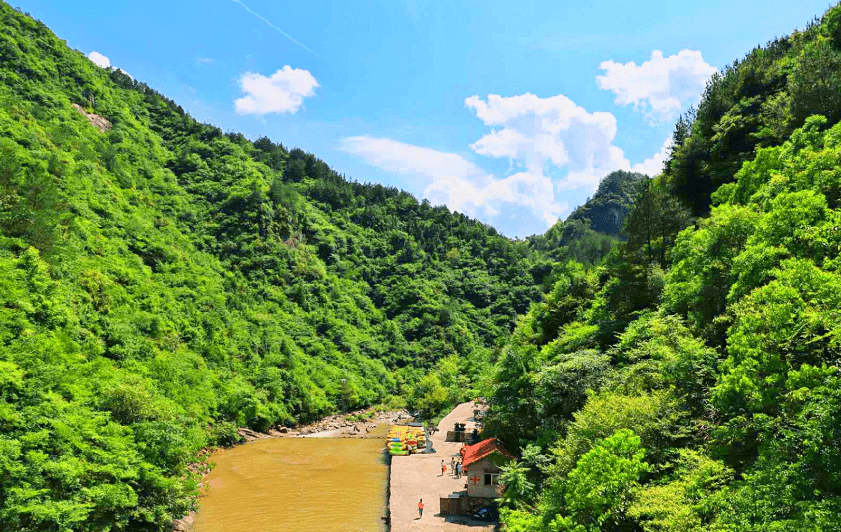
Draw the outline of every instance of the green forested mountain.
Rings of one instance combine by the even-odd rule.
[[[46,26],[0,2],[0,529],[20,531],[164,530],[189,508],[196,483],[186,466],[201,447],[235,442],[237,425],[263,430],[377,402],[406,403],[429,417],[465,396],[482,393],[492,402],[486,426],[522,458],[504,471],[503,521],[510,531],[760,531],[841,530],[841,405],[840,342],[841,165],[841,8],[835,7],[806,29],[759,48],[712,79],[696,111],[680,118],[664,173],[652,179],[624,172],[608,175],[591,201],[543,235],[512,242],[482,224],[394,189],[347,180],[314,156],[264,138],[254,141],[192,120],[178,105],[118,71],[101,69],[57,38]]]
[[[234,441],[237,425],[258,429],[310,420],[329,413],[390,400],[430,412],[470,391],[497,341],[509,333],[515,318],[540,297],[539,281],[551,270],[522,242],[511,242],[487,226],[393,189],[348,181],[312,155],[261,139],[255,142],[194,121],[180,107],[119,71],[103,70],[53,35],[45,25],[0,3],[0,411],[0,530],[162,530],[187,510],[195,484],[185,466],[201,447]]]
[[[495,375],[486,388],[492,399],[488,428],[519,450],[521,460],[506,467],[503,519],[509,531],[841,531],[841,259],[841,123],[838,76],[841,71],[841,6],[835,6],[808,28],[757,49],[712,79],[696,112],[681,118],[675,129],[675,147],[662,175],[642,182],[624,226],[626,238],[594,269],[569,261],[548,294],[521,319],[500,354]]]
[[[711,79],[697,109],[682,117],[676,124],[671,158],[667,163],[666,173],[669,186],[696,214],[708,214],[711,206],[711,194],[722,184],[734,182],[736,173],[744,162],[753,159],[757,148],[780,145],[813,114],[825,116],[831,125],[841,119],[841,57],[839,47],[838,13],[832,8],[820,20],[815,19],[805,29],[757,47],[740,60],[735,61]]]
[[[599,262],[611,249],[614,243],[621,238],[625,219],[633,203],[638,190],[646,180],[645,175],[618,170],[609,174],[602,179],[596,192],[584,205],[578,207],[563,221],[558,222],[542,235],[535,235],[528,238],[530,245],[543,256],[551,259],[556,262],[565,262],[571,259],[584,264],[593,265]]]
[[[609,174],[602,179],[596,192],[585,204],[575,209],[566,219],[567,223],[576,220],[588,223],[593,230],[613,236],[620,236],[625,217],[633,204],[633,199],[637,192],[638,183],[646,177],[642,174],[618,170]]]

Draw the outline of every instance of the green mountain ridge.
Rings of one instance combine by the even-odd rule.
[[[574,262],[555,268],[546,297],[521,318],[499,356],[495,374],[484,386],[491,405],[487,418],[488,431],[504,439],[522,458],[503,469],[502,520],[507,531],[569,532],[624,531],[667,532],[841,531],[841,369],[841,261],[841,111],[838,86],[841,61],[841,6],[835,5],[805,29],[756,49],[711,79],[699,105],[677,121],[672,152],[660,177],[640,181],[622,230],[625,238],[593,269]]]
[[[203,446],[235,442],[237,425],[263,430],[386,401],[430,413],[475,391],[471,385],[488,366],[491,352],[540,294],[539,281],[549,271],[525,242],[512,242],[487,226],[392,188],[349,182],[312,155],[261,139],[254,142],[193,120],[179,106],[121,72],[99,68],[28,16],[0,3],[0,305],[0,528],[16,530],[162,530],[190,508],[196,482],[185,466]],[[95,128],[73,104],[110,122],[110,129]]]
[[[566,218],[565,223],[577,220],[588,221],[591,228],[595,231],[607,234],[616,237],[620,236],[624,221],[633,204],[637,183],[649,176],[642,174],[619,170],[609,174],[602,179],[597,190],[592,197],[587,200],[584,205],[578,207]]]
[[[532,249],[557,262],[561,262],[571,259],[589,265],[597,264],[622,237],[625,219],[633,205],[634,199],[642,182],[646,180],[646,175],[618,170],[609,174],[602,179],[596,192],[582,205],[578,207],[563,221],[559,221],[542,235],[534,235],[527,239]]]
[[[482,394],[492,402],[485,428],[521,457],[503,470],[502,520],[511,532],[841,530],[841,401],[840,353],[841,99],[841,7],[835,6],[805,29],[754,50],[711,80],[698,107],[679,119],[664,172],[653,178],[619,171],[606,177],[594,197],[544,234],[513,242],[486,225],[394,189],[349,181],[314,156],[262,138],[255,141],[196,122],[181,107],[119,71],[101,69],[30,17],[0,2],[0,417],[0,528],[18,531],[165,530],[194,505],[196,479],[186,466],[204,446],[234,443],[238,425],[264,430],[385,401],[433,417],[449,404]],[[111,123],[100,131],[74,105]]]

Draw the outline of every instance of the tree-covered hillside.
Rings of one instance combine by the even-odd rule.
[[[841,127],[838,103],[841,56],[841,6],[835,6],[806,30],[775,41],[712,78],[695,115],[683,116],[676,126],[675,147],[662,175],[642,182],[624,226],[626,238],[595,269],[570,261],[548,294],[522,318],[500,354],[495,375],[486,390],[492,401],[488,429],[504,438],[522,457],[504,470],[503,522],[509,531],[669,531],[841,531],[841,245]]]
[[[468,394],[498,341],[509,333],[516,317],[540,297],[539,282],[551,269],[522,242],[511,242],[487,226],[393,189],[347,181],[313,156],[263,138],[255,142],[194,121],[180,107],[119,71],[103,70],[58,39],[44,24],[0,3],[0,389],[0,529],[21,531],[94,530],[162,530],[188,509],[195,484],[185,467],[201,447],[235,441],[237,425],[260,430],[311,420],[326,414],[385,401],[431,411]]]
[[[613,236],[619,236],[623,227],[624,220],[633,204],[633,200],[637,192],[638,183],[646,177],[642,174],[618,170],[609,174],[602,179],[596,192],[585,204],[575,209],[566,219],[567,223],[578,220],[583,222],[587,221],[593,230]]]
[[[101,69],[60,40],[44,25],[0,2],[0,529],[19,531],[165,530],[190,507],[196,481],[186,466],[204,446],[233,443],[238,425],[263,430],[379,402],[410,406],[430,418],[450,403],[481,393],[491,401],[486,426],[522,458],[504,470],[503,520],[508,531],[841,531],[841,326],[841,122],[841,7],[834,7],[806,29],[758,48],[711,80],[699,106],[678,121],[664,173],[653,178],[621,172],[606,177],[593,199],[543,235],[512,242],[485,225],[394,189],[349,180],[312,155],[265,138],[254,141],[196,122],[176,104],[119,71]]]
[[[611,249],[614,243],[623,238],[622,231],[625,219],[646,176],[642,174],[627,172],[619,170],[609,174],[602,179],[596,192],[584,205],[578,207],[563,221],[559,221],[542,235],[535,235],[528,238],[530,245],[543,256],[557,262],[565,262],[570,259],[588,265],[597,264]]]
[[[712,193],[722,184],[734,182],[736,173],[745,161],[752,160],[758,148],[778,145],[789,138],[793,131],[803,126],[807,117],[816,114],[826,117],[831,125],[841,120],[841,44],[841,32],[838,19],[841,15],[831,8],[820,20],[816,18],[803,30],[759,46],[712,77],[697,109],[686,114],[676,124],[672,154],[665,167],[668,185],[698,215],[709,213]]]

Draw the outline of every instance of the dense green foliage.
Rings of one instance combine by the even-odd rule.
[[[0,529],[25,531],[108,530],[163,530],[190,508],[195,482],[186,466],[203,446],[236,442],[238,425],[260,430],[312,420],[329,413],[387,401],[431,413],[468,395],[499,339],[509,334],[515,318],[540,297],[540,282],[552,269],[523,242],[511,242],[487,226],[394,189],[348,181],[312,155],[261,139],[254,142],[193,120],[180,107],[119,71],[101,69],[53,35],[45,25],[0,3],[0,449]],[[72,104],[111,121],[111,129],[99,131]]]
[[[611,250],[613,246],[622,236],[624,221],[632,205],[639,186],[646,176],[621,170],[610,173],[603,178],[595,194],[583,205],[578,207],[563,221],[559,221],[544,234],[532,236],[528,240],[533,249],[555,262],[565,262],[570,259],[588,265],[595,265]]]
[[[204,446],[234,443],[238,425],[263,430],[383,401],[408,406],[430,418],[454,402],[482,392],[492,402],[487,426],[522,457],[504,468],[503,520],[510,531],[750,531],[841,530],[841,372],[841,258],[841,7],[831,8],[818,23],[755,51],[712,79],[699,106],[676,123],[673,153],[657,178],[619,172],[606,176],[594,198],[544,235],[512,242],[485,225],[394,189],[349,181],[312,155],[262,138],[255,141],[194,121],[179,106],[118,71],[100,69],[29,17],[0,3],[0,413],[0,529],[27,531],[162,530],[191,507],[196,482],[187,465]],[[109,120],[111,129],[99,131],[72,104]]]
[[[637,183],[646,177],[642,174],[618,170],[609,174],[602,179],[596,192],[585,204],[576,208],[568,217],[565,222],[577,221],[588,222],[591,228],[595,231],[616,237],[620,236],[624,220],[633,204]]]
[[[568,262],[544,299],[523,316],[499,356],[495,377],[487,385],[492,402],[487,425],[521,453],[523,459],[506,467],[503,520],[511,531],[841,531],[841,278],[841,131],[838,80],[841,62],[841,6],[835,6],[808,29],[753,51],[746,60],[713,77],[696,113],[681,118],[675,130],[675,148],[662,176],[640,182],[623,230],[626,238],[595,269]]]
[[[682,198],[696,216],[709,214],[712,193],[722,184],[734,182],[736,173],[744,162],[753,159],[757,148],[778,145],[789,138],[793,131],[803,125],[807,117],[816,114],[825,116],[832,125],[841,119],[841,58],[839,42],[841,35],[841,15],[830,9],[820,21],[816,19],[803,30],[774,40],[763,47],[756,47],[740,61],[736,61],[712,77],[697,109],[680,118],[676,126],[671,157],[666,166],[666,179],[672,191]]]

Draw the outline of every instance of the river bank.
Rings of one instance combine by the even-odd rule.
[[[349,413],[331,415],[311,424],[297,426],[292,428],[280,427],[263,433],[244,428],[238,429],[238,434],[243,438],[245,443],[259,439],[277,437],[366,437],[373,427],[380,424],[396,424],[412,419],[411,415],[405,409],[381,412],[368,408]],[[369,417],[369,413],[374,413]]]
[[[345,438],[368,439],[383,439],[385,432],[376,428],[379,426],[403,423],[412,419],[410,415],[405,409],[385,411],[378,411],[374,408],[367,408],[348,413],[331,415],[313,423],[291,427],[277,427],[264,433],[241,427],[237,432],[243,440],[232,447],[236,447],[257,441],[278,438]],[[212,471],[206,459],[219,448],[205,448],[198,454],[205,459],[188,466],[192,473],[201,475],[202,479],[198,487],[202,493],[205,487],[205,477]],[[187,515],[174,521],[171,530],[175,532],[187,532],[191,530],[196,518],[196,512],[192,511]]]
[[[470,532],[488,532],[494,529],[494,523],[481,522],[460,516],[441,516],[439,510],[439,498],[466,489],[466,478],[456,479],[450,470],[450,458],[457,454],[464,444],[445,441],[447,430],[452,430],[454,423],[464,423],[468,432],[478,427],[474,415],[474,410],[478,408],[474,402],[466,402],[457,406],[440,421],[440,430],[431,436],[429,440],[435,452],[430,454],[420,454],[405,456],[394,456],[391,461],[389,485],[389,516],[391,532],[465,532],[469,526]],[[425,509],[422,517],[418,516],[417,504],[423,498]],[[447,467],[447,472],[442,475],[441,466],[442,459]]]

